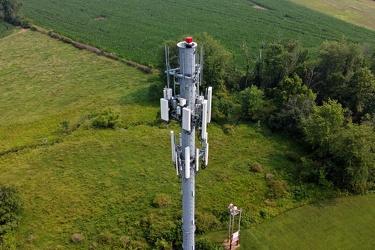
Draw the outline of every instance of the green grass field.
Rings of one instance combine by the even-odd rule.
[[[0,77],[1,81],[0,88],[0,182],[15,187],[20,191],[24,204],[23,218],[19,227],[11,234],[7,235],[7,242],[18,249],[87,249],[94,246],[100,249],[126,248],[126,244],[132,244],[144,249],[148,247],[147,238],[150,242],[173,229],[181,214],[180,182],[175,175],[170,159],[169,129],[179,130],[175,123],[168,128],[155,121],[158,104],[149,101],[147,97],[148,86],[156,81],[156,76],[140,72],[119,62],[81,50],[33,31],[17,32],[0,40]],[[271,133],[252,124],[240,124],[231,135],[224,134],[219,125],[211,124],[209,128],[210,154],[210,166],[198,174],[196,184],[196,208],[198,229],[224,230],[226,224],[228,203],[233,202],[244,210],[243,225],[245,229],[284,212],[330,194],[310,185],[306,191],[309,195],[297,202],[293,197],[293,187],[297,185],[294,174],[297,165],[290,160],[290,155],[299,156],[300,150],[285,136]],[[111,107],[119,111],[122,124],[115,130],[90,128],[90,118],[106,107]],[[255,240],[243,241],[243,248],[252,247],[255,241],[263,248],[263,239],[273,227],[273,223],[281,223],[285,214],[249,230],[249,239],[253,236]],[[290,190],[283,196],[271,202],[268,198],[270,190],[264,177],[266,173],[273,173],[275,180],[285,180]],[[153,200],[159,194],[168,195],[172,201],[170,205],[160,208],[153,206]],[[79,243],[71,243],[73,233],[81,233],[85,239]],[[263,172],[255,173],[249,170],[254,163],[263,165]],[[370,209],[367,203],[353,202],[353,208],[361,207]],[[61,132],[61,124],[64,120],[70,125],[67,131]],[[301,230],[290,231],[295,242]],[[345,236],[350,229],[337,226]],[[357,222],[371,218],[367,216],[357,218]],[[328,222],[324,230],[329,230]],[[283,232],[275,235],[283,236]]]
[[[242,232],[242,238],[241,243],[244,247],[240,249],[373,249],[375,245],[375,239],[373,235],[375,228],[373,221],[375,214],[375,194],[353,197],[349,197],[325,201],[299,208],[281,215],[257,227]]]
[[[155,122],[158,105],[147,100],[148,86],[155,81],[156,76],[143,73],[133,68],[86,51],[82,51],[37,32],[26,31],[0,40],[0,80],[0,115],[0,182],[15,187],[20,191],[25,207],[21,224],[13,234],[8,235],[18,249],[86,249],[97,244],[101,248],[108,249],[122,246],[128,240],[144,249],[146,245],[146,237],[151,242],[162,234],[171,230],[181,215],[180,181],[176,176],[170,160],[169,129],[179,130],[175,123],[168,128]],[[276,180],[286,180],[291,187],[296,184],[293,180],[293,174],[296,164],[289,160],[290,151],[298,157],[300,150],[284,136],[261,131],[253,124],[240,124],[231,135],[224,134],[219,125],[211,124],[209,128],[210,154],[210,166],[196,177],[196,206],[198,227],[208,227],[218,231],[226,224],[225,217],[222,225],[220,221],[230,201],[240,205],[246,212],[243,223],[248,227],[263,220],[259,215],[259,211],[266,209],[268,214],[274,216],[279,213],[304,204],[319,197],[314,195],[315,188],[311,188],[312,195],[300,201],[294,201],[292,193],[274,201],[275,207],[268,207],[265,203],[269,190],[264,175],[271,172]],[[122,124],[115,130],[90,128],[90,118],[106,107],[111,107],[119,111]],[[152,203],[157,194],[165,194],[171,197],[172,203],[168,207],[156,208]],[[254,162],[263,165],[263,173],[255,173],[249,170]],[[85,239],[80,243],[71,243],[73,233],[81,233]],[[67,131],[61,132],[61,124],[64,120],[70,125]],[[205,221],[206,217],[213,221]]]
[[[315,48],[326,40],[338,40],[344,37],[351,41],[374,44],[375,38],[375,32],[348,23],[306,8],[286,0],[273,1],[269,0],[259,0],[255,1],[243,0],[224,1],[214,0],[198,1],[200,0],[184,1],[156,1],[152,0],[132,1],[112,0],[110,5],[106,1],[96,0],[67,0],[61,1],[39,0],[20,0],[23,4],[22,13],[37,24],[56,31],[77,40],[92,44],[130,60],[149,65],[156,65],[157,61],[156,49],[162,47],[166,40],[175,39],[184,35],[207,32],[235,54],[236,60],[240,67],[245,67],[245,56],[242,48],[244,40],[250,48],[253,59],[256,60],[259,53],[258,49],[261,44],[291,39],[299,39],[306,48]]]
[[[240,243],[241,249],[245,250],[260,249],[364,249],[373,249],[375,245],[375,241],[373,234],[375,227],[373,220],[375,213],[375,209],[373,205],[375,201],[375,194],[347,197],[324,201],[305,206],[289,211],[274,218],[258,226],[245,230],[241,230]],[[226,231],[211,233],[210,238],[215,242],[220,243],[219,239],[224,239],[228,236]]]
[[[375,2],[371,0],[363,0],[359,1],[353,0],[325,0],[321,1],[301,0],[291,0],[296,3],[301,4],[312,9],[331,15],[339,19],[349,22],[375,30]]]

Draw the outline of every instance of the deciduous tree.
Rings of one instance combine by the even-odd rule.
[[[1,16],[4,20],[4,21],[17,25],[19,25],[19,20],[17,17],[17,13],[18,11],[22,5],[23,4],[19,3],[15,0],[0,0],[0,18]]]

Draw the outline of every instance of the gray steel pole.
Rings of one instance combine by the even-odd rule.
[[[183,250],[195,250],[195,232],[196,228],[194,219],[195,213],[195,161],[190,159],[195,159],[196,150],[195,147],[195,126],[192,122],[190,131],[187,131],[181,128],[182,142],[181,141],[182,148],[182,154],[185,164],[183,165],[182,176],[182,204],[183,214],[182,221],[183,243]],[[194,79],[196,67],[195,57],[196,53],[197,45],[196,43],[181,42],[177,44],[179,49],[180,79],[180,97],[186,99],[186,105],[191,111],[191,116],[194,117],[196,94],[196,87],[195,85],[196,79]],[[189,147],[190,151],[190,157],[188,160],[185,155],[185,147]],[[187,160],[189,163],[190,170],[185,170]],[[186,171],[190,171],[190,177],[186,178]]]

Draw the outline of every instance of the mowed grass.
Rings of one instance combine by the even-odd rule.
[[[245,68],[245,54],[242,48],[244,42],[249,46],[251,55],[254,61],[259,55],[259,46],[273,42],[284,41],[291,39],[300,40],[305,47],[315,49],[325,40],[339,40],[344,37],[351,41],[374,44],[375,38],[375,32],[348,23],[296,4],[288,0],[259,0],[255,1],[243,0],[224,1],[220,0],[164,1],[145,0],[141,1],[134,1],[112,0],[110,4],[100,0],[67,0],[61,1],[39,0],[20,0],[23,4],[22,13],[37,24],[53,30],[76,40],[94,45],[125,58],[136,62],[153,66],[158,66],[158,57],[157,50],[163,47],[165,41],[188,35],[206,32],[235,54],[236,61],[239,67]]]
[[[0,41],[1,64],[0,73],[0,113],[2,117],[0,121],[0,152],[14,151],[20,148],[55,142],[58,136],[59,124],[66,119],[72,126],[76,126],[83,122],[88,115],[98,113],[107,106],[123,110],[125,124],[153,121],[155,117],[148,112],[139,112],[140,109],[156,111],[157,107],[152,105],[144,106],[148,88],[153,79],[119,62],[114,62],[108,59],[94,55],[86,51],[79,51],[71,46],[64,44],[53,39],[48,39],[43,35],[30,31],[25,33],[5,38]]]
[[[374,221],[375,215],[375,194],[360,196],[348,197],[325,201],[302,207],[282,214],[258,226],[251,229],[242,231],[241,242],[241,249],[374,249],[375,245],[375,239],[373,236],[375,229]]]
[[[20,192],[25,207],[21,224],[11,236],[18,249],[87,249],[91,247],[112,248],[124,245],[127,240],[147,248],[146,239],[170,230],[181,215],[181,184],[170,161],[169,129],[180,130],[175,123],[168,126],[155,122],[158,106],[147,99],[148,86],[156,80],[154,75],[145,74],[123,64],[73,47],[36,32],[28,31],[0,40],[1,63],[0,104],[0,182],[17,188]],[[244,222],[250,225],[249,216],[256,215],[266,206],[264,202],[269,191],[264,175],[271,172],[275,179],[286,179],[293,185],[291,178],[295,164],[286,156],[289,151],[298,155],[299,149],[287,137],[262,131],[250,124],[239,124],[231,135],[224,134],[220,126],[212,124],[208,128],[210,145],[210,161],[208,169],[199,171],[196,182],[196,211],[201,217],[226,215],[228,203],[233,202],[245,210]],[[119,111],[122,126],[116,129],[93,129],[90,125],[90,115],[99,113],[104,107],[111,107]],[[305,200],[296,202],[290,196],[277,201],[277,207],[268,208],[274,215],[309,202]],[[152,203],[157,194],[165,194],[171,197],[172,204],[157,209]],[[73,243],[71,239],[74,233],[81,233],[85,239],[79,243]],[[263,165],[263,172],[255,173],[250,170],[254,162]],[[63,120],[69,123],[69,131],[62,134],[60,124]]]
[[[353,0],[325,0],[321,1],[313,0],[291,0],[294,2],[305,6],[310,8],[333,16],[339,19],[375,30],[375,2],[371,0],[363,0],[359,1]]]

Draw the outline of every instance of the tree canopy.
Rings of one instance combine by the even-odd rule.
[[[4,21],[8,22],[15,25],[20,25],[20,20],[17,14],[22,5],[23,4],[19,3],[15,0],[0,0],[0,17],[4,19]]]
[[[212,108],[213,120],[220,123],[236,123],[239,119],[255,122],[261,121],[268,125],[272,131],[285,131],[305,145],[310,147],[310,159],[304,159],[301,163],[309,173],[316,176],[308,179],[322,183],[333,182],[337,186],[356,192],[361,192],[374,188],[375,174],[374,168],[375,158],[374,152],[375,108],[375,49],[365,45],[351,43],[346,40],[324,42],[314,56],[297,41],[271,43],[267,46],[261,45],[259,58],[251,71],[248,58],[245,72],[238,70],[232,59],[232,55],[217,41],[205,33],[194,37],[197,42],[204,45],[204,71],[203,86],[214,86],[214,99]],[[176,40],[169,45],[172,50],[171,59],[177,61]],[[244,44],[246,56],[250,55]]]

